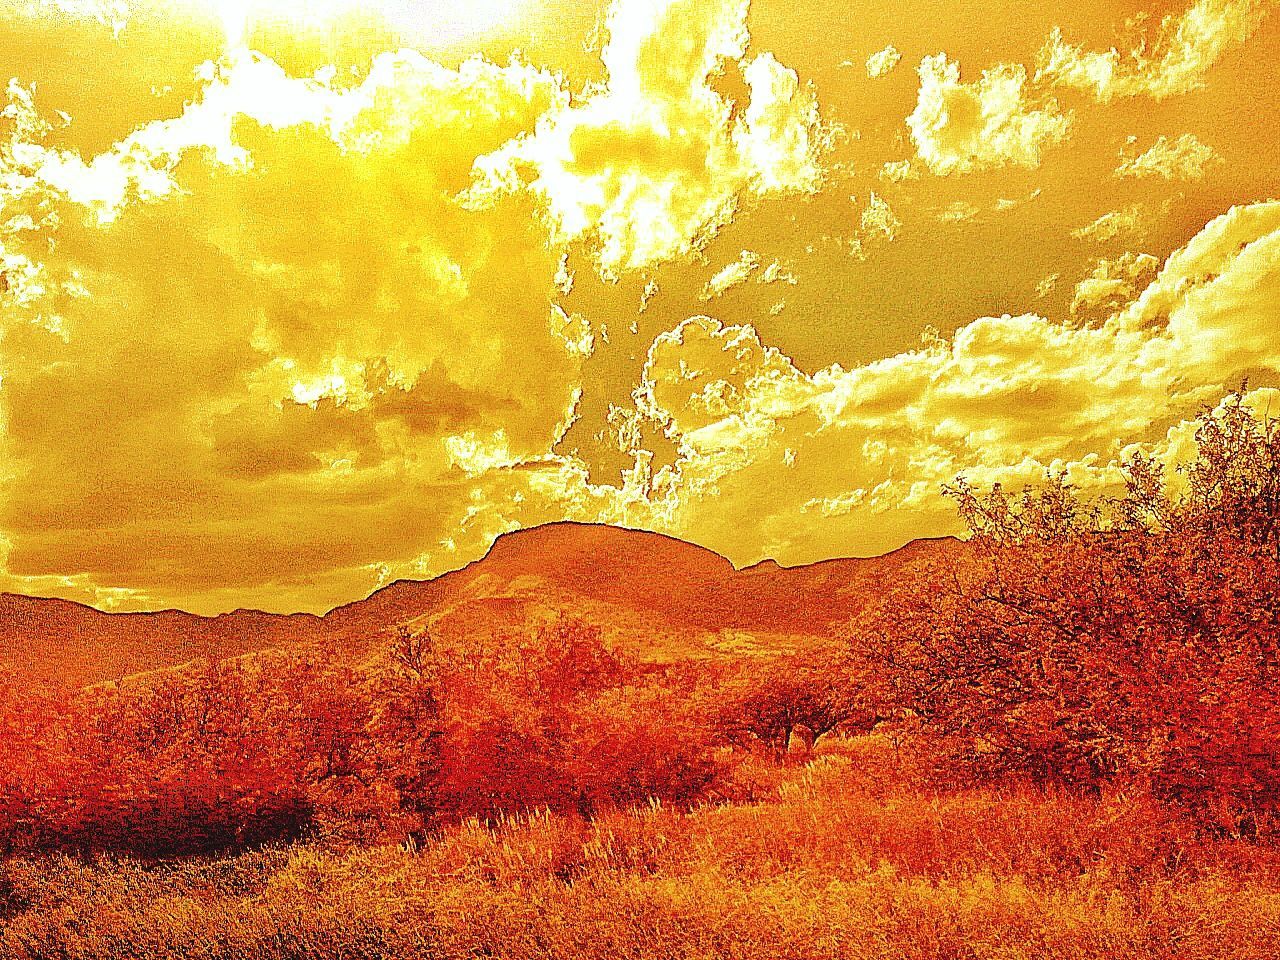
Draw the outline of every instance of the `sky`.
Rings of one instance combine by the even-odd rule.
[[[1059,470],[1083,490],[1110,490],[1137,449],[1176,459],[1191,443],[1191,419],[1243,384],[1258,410],[1280,409],[1280,15],[1275,0],[1031,4],[997,0],[618,0],[207,2],[192,0],[0,0],[0,59],[10,76],[0,117],[0,590],[81,600],[105,609],[325,611],[400,578],[427,578],[476,560],[500,533],[554,520],[605,522],[669,533],[714,549],[740,565],[880,554],[915,538],[960,532],[942,487],[957,476],[1018,487]]]

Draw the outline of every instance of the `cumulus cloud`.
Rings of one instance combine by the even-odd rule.
[[[1026,69],[1019,65],[1003,64],[983,72],[979,80],[969,83],[961,82],[959,65],[942,53],[924,58],[918,69],[921,81],[916,107],[906,120],[919,157],[933,173],[941,175],[960,174],[1009,165],[1038,167],[1044,148],[1066,139],[1072,119],[1061,113],[1053,100],[1036,101],[1028,95]]]
[[[516,197],[485,210],[467,210],[454,199],[471,181],[473,160],[530,128],[563,97],[557,77],[519,64],[499,67],[475,59],[452,71],[407,51],[378,58],[361,84],[348,88],[289,77],[271,62],[244,53],[211,70],[203,94],[175,119],[148,123],[104,153],[88,158],[44,143],[47,132],[22,89],[14,88],[5,143],[2,252],[7,289],[0,314],[3,493],[0,520],[7,542],[7,587],[37,591],[105,588],[141,604],[174,600],[207,609],[233,583],[240,603],[264,597],[284,606],[309,606],[369,589],[374,565],[415,557],[463,516],[472,490],[449,456],[448,438],[501,431],[513,458],[537,456],[555,442],[588,342],[581,319],[567,314],[559,329],[547,318],[557,261],[530,202]]]
[[[946,527],[948,512],[938,488],[962,471],[976,481],[1035,482],[1049,469],[1066,471],[1072,483],[1097,488],[1118,483],[1120,465],[1136,445],[1169,443],[1170,425],[1192,418],[1202,405],[1215,403],[1246,374],[1280,376],[1280,341],[1274,336],[1274,312],[1280,308],[1280,202],[1238,208],[1210,223],[1152,277],[1153,260],[1137,254],[1097,268],[1100,283],[1086,297],[1106,299],[1108,276],[1130,289],[1150,280],[1140,294],[1100,324],[1067,326],[1034,315],[986,317],[965,324],[949,339],[930,337],[919,349],[848,370],[836,365],[808,374],[761,340],[754,327],[696,317],[657,339],[650,351],[638,400],[646,415],[663,421],[680,446],[676,502],[667,499],[665,528],[712,543],[743,563],[763,554],[799,561],[831,554],[855,534],[869,552]],[[823,517],[821,525],[798,522],[805,513]],[[715,510],[701,508],[714,496]]]
[[[1167,180],[1199,180],[1204,177],[1208,166],[1221,160],[1214,150],[1190,133],[1171,139],[1162,135],[1144,152],[1132,157],[1125,157],[1122,153],[1122,160],[1115,172],[1116,177],[1133,178],[1160,177]]]
[[[1072,315],[1078,318],[1108,315],[1134,299],[1138,293],[1153,277],[1160,262],[1150,254],[1126,252],[1117,258],[1095,260],[1091,273],[1076,285],[1070,308]]]
[[[659,263],[695,250],[720,229],[743,200],[775,193],[812,192],[822,180],[820,155],[824,140],[814,93],[769,53],[747,58],[746,0],[662,0],[652,3],[619,3],[612,6],[608,22],[609,40],[602,55],[608,78],[604,86],[545,115],[533,134],[522,136],[476,162],[480,178],[472,192],[472,204],[483,204],[503,193],[526,191],[540,199],[556,243],[591,242],[600,271],[606,278]],[[739,70],[748,94],[745,104],[728,100],[713,85],[714,78],[730,64]]]
[[[867,76],[873,80],[884,76],[891,72],[901,61],[903,55],[891,44],[881,50],[869,56],[866,62]]]
[[[1061,31],[1055,28],[1039,54],[1036,80],[1090,91],[1100,103],[1119,97],[1148,96],[1158,100],[1203,88],[1208,71],[1231,48],[1248,40],[1267,13],[1268,0],[1200,0],[1181,14],[1164,17],[1154,37],[1144,36],[1124,54],[1114,47],[1106,51],[1091,51],[1068,42]]]
[[[410,51],[381,55],[359,73],[295,78],[267,57],[241,49],[203,68],[191,99],[172,116],[135,123],[108,148],[82,152],[62,132],[68,120],[42,110],[29,85],[11,85],[0,123],[0,338],[0,529],[4,541],[0,587],[137,607],[177,603],[202,611],[246,604],[308,610],[365,593],[390,576],[423,576],[471,560],[497,532],[560,517],[659,523],[679,479],[652,451],[663,442],[645,419],[645,445],[618,484],[599,484],[576,455],[552,453],[583,414],[583,367],[608,339],[607,328],[570,303],[579,239],[605,276],[693,251],[754,198],[818,188],[825,140],[813,92],[767,52],[747,54],[746,2],[674,0],[613,6],[604,84],[572,94],[564,78],[515,59],[503,67],[474,57],[452,70]],[[749,273],[757,285],[796,282],[782,262],[758,260]]]
[[[948,231],[955,243],[940,269],[908,263],[900,283],[866,287],[867,307],[892,338],[929,320],[930,307],[896,291],[935,289],[970,296],[974,242],[998,244],[983,256],[1016,256],[1021,235],[995,237],[997,213],[1036,194],[1001,177],[999,189],[937,194],[938,181],[885,188],[893,206],[863,182],[852,207],[847,179],[824,171],[826,131],[813,92],[790,67],[747,44],[744,1],[624,3],[612,12],[602,81],[582,87],[521,60],[446,68],[410,51],[369,59],[344,48],[340,69],[301,79],[261,55],[220,58],[195,32],[170,45],[167,20],[135,17],[114,41],[106,20],[0,21],[16,82],[0,103],[0,587],[130,607],[180,604],[203,612],[247,604],[314,610],[361,594],[395,576],[427,576],[474,559],[498,533],[546,520],[582,519],[652,527],[718,548],[741,563],[772,555],[785,563],[886,548],[951,529],[938,486],[967,470],[975,479],[1033,480],[1058,463],[1082,484],[1110,483],[1126,443],[1161,442],[1162,430],[1247,376],[1270,380],[1279,364],[1274,325],[1279,231],[1274,204],[1242,208],[1212,224],[1163,266],[1124,249],[1159,202],[1119,206],[1076,236],[1117,245],[1081,266],[1081,245],[1052,236],[1020,267],[1025,288],[1049,272],[1080,281],[1045,300],[1064,315],[981,317],[918,348],[848,369],[829,362],[861,337],[837,301],[874,242],[904,244],[904,220],[927,218],[958,198],[980,210],[984,230]],[[934,58],[911,133],[918,156],[885,165],[880,180],[1040,163],[1071,120],[1014,66],[963,82],[946,57]],[[856,160],[873,179],[884,159],[911,154],[899,104],[868,120]],[[1045,220],[1082,225],[1099,213],[1087,182]],[[47,59],[90,60],[85,51],[123,52],[83,78]],[[800,212],[756,202],[830,187]],[[706,291],[724,318],[680,321]],[[1094,143],[1087,167],[1112,171],[1112,147]],[[1215,126],[1215,146],[1237,154],[1242,142]],[[708,267],[704,244],[729,251]]]

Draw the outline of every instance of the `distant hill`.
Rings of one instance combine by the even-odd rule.
[[[323,627],[322,618],[305,614],[277,615],[241,610],[215,617],[203,617],[175,610],[147,613],[104,613],[86,605],[64,600],[0,594],[0,671],[9,670],[29,679],[85,684],[173,666],[205,656],[226,657],[271,647],[294,645],[312,640]]]
[[[611,641],[656,661],[713,655],[717,652],[775,649],[837,632],[881,586],[910,568],[960,548],[956,540],[921,540],[880,558],[831,560],[787,569],[770,561],[739,570],[715,552],[668,536],[610,526],[564,522],[526,529],[499,537],[485,558],[431,580],[395,582],[361,601],[338,607],[323,617],[239,611],[211,618],[175,611],[113,615],[70,601],[0,594],[0,668],[30,679],[86,684],[172,667],[203,656],[225,657],[273,647],[322,645],[336,656],[360,658],[379,646],[400,626],[428,626],[449,640],[513,632],[568,614],[599,625]]]

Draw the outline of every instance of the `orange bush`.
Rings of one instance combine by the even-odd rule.
[[[878,705],[868,694],[867,678],[858,669],[857,662],[835,646],[814,642],[801,651],[777,655],[748,656],[720,667],[708,694],[712,700],[704,710],[715,718],[719,734],[729,743],[747,748],[762,746],[777,760],[785,758],[797,737],[805,755],[826,735],[838,729],[863,731],[872,728],[879,719],[875,711]]]
[[[778,783],[752,803],[680,810],[658,805],[603,811],[594,819],[542,813],[453,825],[417,846],[353,847],[299,843],[225,858],[154,866],[127,859],[22,858],[0,863],[0,958],[11,960],[213,957],[396,957],[402,960],[487,957],[583,960],[630,957],[821,960],[835,956],[919,960],[1015,956],[1038,960],[1273,960],[1280,923],[1280,859],[1271,845],[1206,836],[1181,814],[1143,796],[1109,793],[1091,798],[1063,791],[991,786],[942,793],[866,782],[867,768],[894,769],[905,757],[883,736],[826,740],[809,766],[764,766]]]
[[[1198,458],[1184,468],[1186,492],[1168,495],[1159,465],[1139,458],[1128,466],[1129,493],[1117,501],[1087,504],[1059,477],[1050,477],[1045,487],[1013,498],[998,488],[983,496],[962,483],[952,492],[975,534],[972,549],[891,592],[857,628],[855,648],[872,664],[886,700],[924,720],[924,734],[956,747],[957,770],[1096,786],[1111,779],[1144,783],[1155,795],[1193,808],[1225,827],[1253,829],[1257,816],[1280,809],[1280,700],[1276,696],[1280,651],[1280,493],[1280,431],[1255,419],[1238,398],[1223,411],[1201,417]]]
[[[87,852],[124,851],[154,858],[245,848],[320,832],[357,838],[421,835],[445,821],[472,816],[494,817],[541,808],[590,812],[605,805],[656,798],[688,805],[706,796],[718,773],[706,727],[697,721],[676,675],[617,656],[602,643],[598,630],[563,620],[523,637],[496,637],[487,649],[437,651],[428,634],[398,634],[383,658],[358,669],[326,663],[317,656],[271,652],[78,691],[28,691],[0,684],[0,851],[59,849]]]
[[[457,651],[440,661],[440,686],[446,730],[444,784],[445,806],[455,815],[492,817],[500,813],[542,808],[591,811],[600,805],[655,797],[680,804],[703,797],[716,775],[708,734],[681,692],[685,682],[676,672],[638,662],[606,647],[597,628],[563,619],[523,637],[498,636],[486,650]]]

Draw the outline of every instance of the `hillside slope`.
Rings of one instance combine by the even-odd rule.
[[[270,647],[307,643],[323,630],[322,618],[307,614],[275,615],[252,611],[237,611],[215,617],[203,617],[175,610],[146,613],[106,613],[86,605],[64,600],[0,594],[0,671],[10,671],[25,679],[76,684],[87,684],[169,667],[205,656],[228,657]]]
[[[568,614],[598,624],[610,639],[655,660],[707,655],[715,650],[771,648],[839,630],[880,586],[910,567],[953,552],[959,545],[953,540],[917,541],[881,558],[832,560],[789,569],[769,561],[740,570],[710,550],[663,535],[608,526],[564,522],[519,531],[500,537],[483,559],[429,581],[396,581],[365,599],[336,608],[323,617],[238,611],[209,619],[178,611],[111,615],[70,601],[0,594],[0,667],[25,679],[85,684],[171,667],[202,656],[232,656],[270,647],[322,644],[349,657],[365,653],[401,625],[430,627],[457,641],[476,634],[499,635]]]

